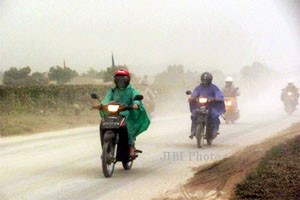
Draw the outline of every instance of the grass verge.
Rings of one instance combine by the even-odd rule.
[[[270,149],[266,154],[255,170],[247,176],[245,180],[241,183],[237,185],[234,195],[233,200],[260,199],[300,199],[300,134],[294,138],[287,141],[286,143],[278,145]]]
[[[100,120],[99,113],[93,109],[93,111],[89,110],[84,110],[78,115],[71,115],[74,113],[64,114],[51,113],[47,114],[31,114],[9,115],[10,114],[1,115],[0,126],[0,136],[4,137],[8,136],[30,134],[39,132],[59,130],[61,129],[72,128],[89,125],[96,125]]]

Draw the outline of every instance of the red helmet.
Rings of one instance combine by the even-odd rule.
[[[130,79],[130,74],[128,70],[126,69],[120,69],[116,71],[114,75],[115,76],[128,76]]]
[[[128,70],[126,69],[120,69],[116,71],[114,75],[114,81],[117,87],[121,88],[125,88],[129,85],[130,81],[130,75]]]

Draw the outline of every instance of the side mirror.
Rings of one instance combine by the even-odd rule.
[[[100,100],[99,99],[99,97],[96,93],[92,93],[91,96],[91,98],[96,99]]]
[[[189,90],[185,92],[187,96],[188,95],[191,95],[193,93]]]
[[[143,95],[136,95],[133,100],[143,100]]]

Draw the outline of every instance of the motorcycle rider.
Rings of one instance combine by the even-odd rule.
[[[155,105],[156,91],[152,90],[152,89],[146,81],[143,81],[141,85],[142,85],[142,88],[143,94],[145,98],[144,104],[147,110],[150,117],[151,117],[155,109]]]
[[[227,78],[226,76],[225,82],[225,86],[222,90],[222,91],[224,95],[224,97],[234,97],[236,99],[236,97],[240,95],[240,91],[239,88],[235,87],[233,84],[233,78],[229,76]],[[238,112],[238,107],[237,102],[235,99],[234,103],[234,107],[236,112]]]
[[[200,78],[201,80],[200,86],[199,84],[193,91],[190,98],[189,97],[189,101],[191,116],[192,123],[191,124],[191,135],[189,136],[192,140],[195,135],[197,123],[196,121],[197,117],[197,112],[198,106],[195,101],[195,100],[201,96],[208,98],[211,101],[209,110],[210,110],[208,119],[213,125],[212,133],[213,137],[213,140],[219,133],[219,126],[220,122],[219,117],[221,115],[225,112],[224,97],[223,93],[222,92],[217,86],[212,83],[213,77],[209,72],[203,72]]]
[[[282,88],[281,99],[282,102],[283,100],[284,104],[288,96],[288,92],[290,92],[294,95],[294,99],[297,106],[298,105],[299,95],[299,91],[298,89],[294,84],[293,80],[288,80],[288,84],[283,90]]]
[[[128,106],[132,106],[133,110],[126,110],[119,113],[124,116],[125,116],[128,133],[129,152],[130,156],[134,156],[134,143],[137,136],[143,132],[148,128],[150,124],[150,120],[144,107],[140,100],[133,100],[134,96],[139,94],[137,90],[133,88],[130,84],[130,72],[126,69],[118,69],[114,75],[114,79],[115,87],[108,90],[104,99],[101,103],[105,105],[112,101],[114,101]],[[100,115],[103,117],[106,113],[102,110],[100,110]],[[101,135],[102,138],[102,132]]]
[[[227,97],[235,97],[240,95],[240,93],[239,88],[236,88],[233,84],[233,78],[229,76],[225,79],[225,86],[222,91],[223,91],[224,96]]]

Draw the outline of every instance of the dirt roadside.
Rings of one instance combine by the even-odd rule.
[[[296,123],[289,128],[277,134],[277,135],[258,144],[249,146],[229,157],[215,163],[192,169],[195,173],[193,177],[188,180],[184,185],[177,188],[166,193],[162,196],[154,199],[172,200],[177,199],[215,199],[229,199],[234,192],[235,186],[243,180],[248,174],[254,170],[262,159],[266,152],[274,146],[294,137],[300,134],[300,123]]]

